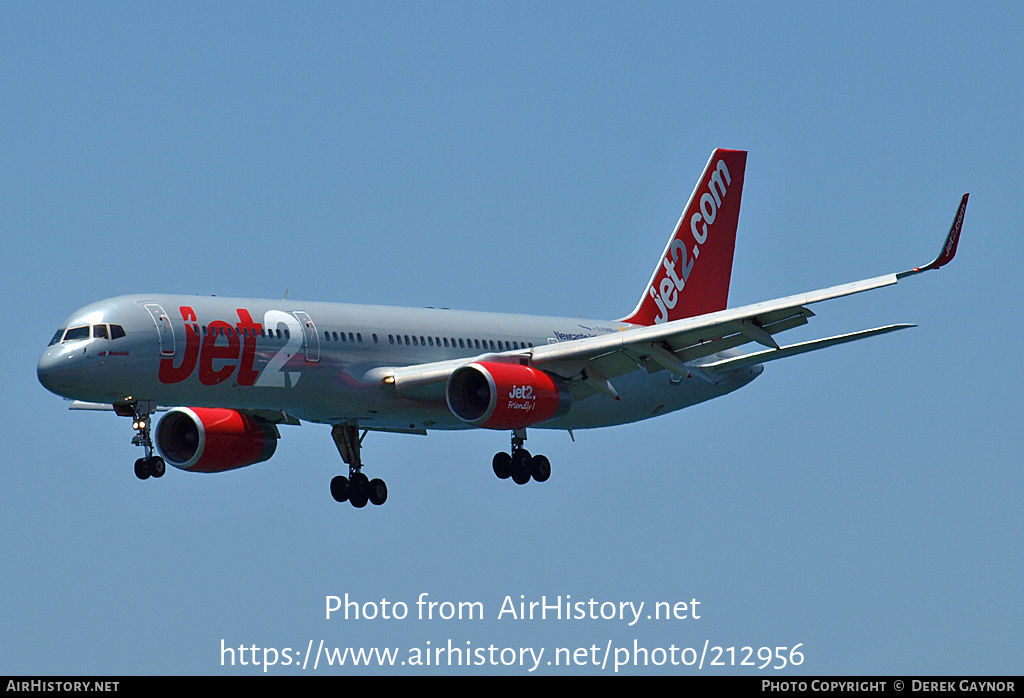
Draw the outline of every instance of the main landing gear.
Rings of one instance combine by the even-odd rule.
[[[136,460],[134,467],[135,474],[141,481],[150,477],[159,478],[163,476],[166,470],[165,461],[160,457],[153,454],[154,448],[151,436],[151,415],[154,410],[153,402],[142,401],[131,404],[114,406],[115,412],[121,416],[130,416],[134,420],[132,425],[136,432],[132,440],[132,445],[141,446],[145,449],[145,457]]]
[[[548,458],[542,455],[532,456],[523,446],[526,436],[525,429],[515,429],[512,436],[511,454],[504,452],[496,453],[492,461],[492,466],[495,473],[501,480],[510,478],[519,485],[527,484],[531,478],[538,482],[545,482],[551,475],[551,466]]]
[[[349,501],[355,508],[362,508],[369,502],[375,505],[381,505],[387,500],[387,488],[385,482],[379,478],[370,480],[361,471],[362,465],[360,455],[362,438],[367,434],[366,429],[361,436],[356,425],[335,425],[332,430],[332,436],[344,462],[349,465],[349,477],[338,475],[331,480],[331,494],[337,502]]]

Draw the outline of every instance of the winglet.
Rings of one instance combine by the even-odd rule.
[[[952,225],[944,244],[938,256],[932,262],[925,266],[916,268],[896,274],[897,279],[929,270],[938,268],[950,262],[955,255],[969,196],[966,192],[963,196]]]

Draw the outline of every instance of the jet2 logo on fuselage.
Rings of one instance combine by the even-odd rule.
[[[237,384],[241,386],[284,387],[289,384],[282,368],[301,346],[303,340],[301,327],[294,316],[279,310],[266,311],[263,324],[254,321],[248,309],[236,309],[239,321],[235,326],[219,319],[209,323],[205,334],[201,336],[196,313],[191,306],[181,306],[179,310],[185,325],[185,351],[177,367],[173,356],[160,360],[158,376],[160,382],[166,384],[179,383],[190,377],[197,369],[200,383],[207,386],[213,386],[224,382],[237,372]],[[282,323],[288,328],[287,341],[267,363],[262,372],[255,368],[257,341],[264,326],[275,327]],[[300,374],[290,371],[292,387],[296,383]]]

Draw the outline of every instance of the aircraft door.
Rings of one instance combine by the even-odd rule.
[[[320,345],[319,336],[313,321],[307,313],[301,311],[297,311],[293,313],[299,321],[302,328],[304,338],[306,361],[312,363],[318,362],[320,357]]]
[[[169,317],[161,306],[155,303],[147,303],[144,306],[151,316],[157,328],[162,355],[170,356],[175,354],[175,340],[173,328]]]

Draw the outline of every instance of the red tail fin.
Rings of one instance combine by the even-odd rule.
[[[715,149],[684,211],[644,293],[633,313],[620,321],[636,324],[648,325],[700,315],[725,309],[727,304],[747,151]]]

